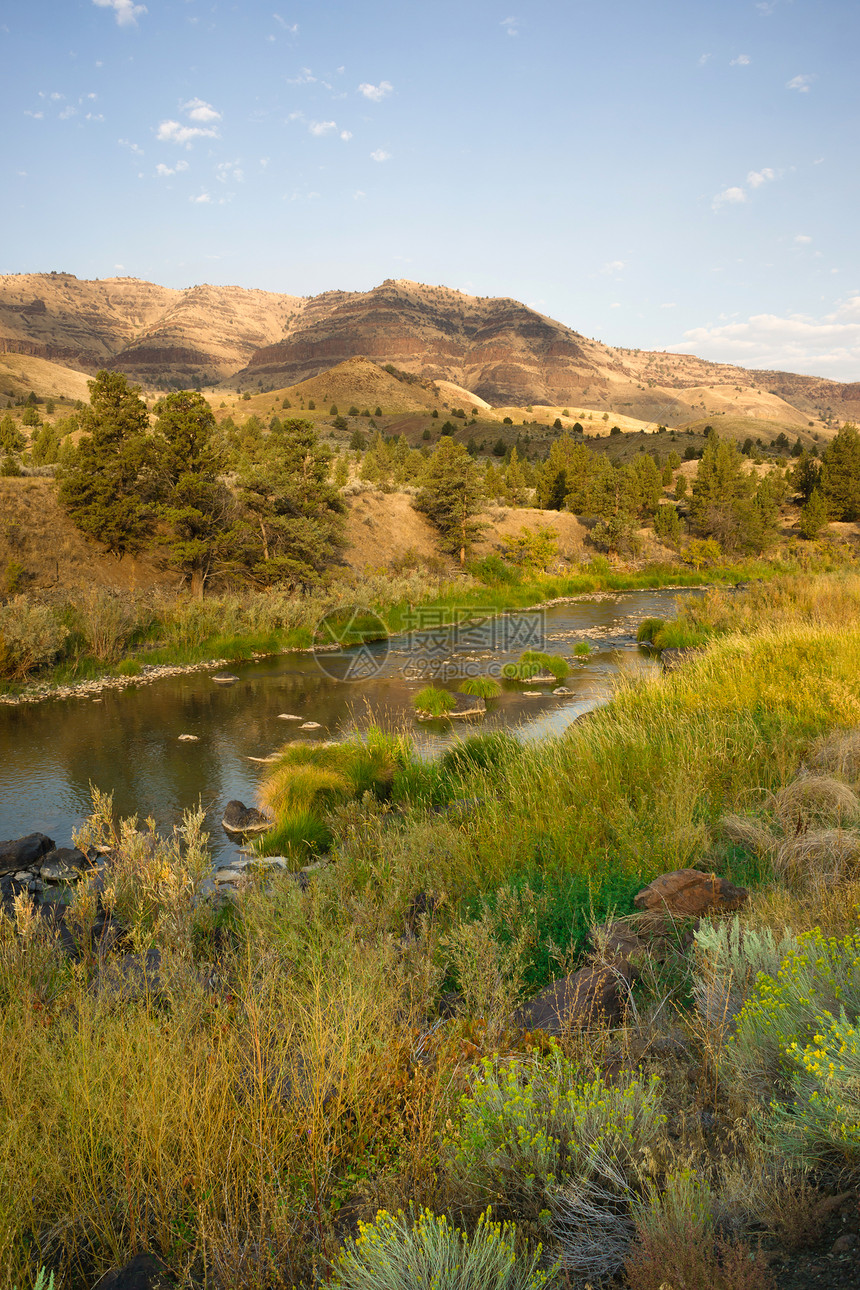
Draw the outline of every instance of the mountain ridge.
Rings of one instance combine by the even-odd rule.
[[[845,383],[797,373],[739,368],[677,353],[616,348],[590,338],[510,297],[480,297],[404,279],[388,279],[366,292],[333,290],[307,297],[234,286],[199,284],[183,289],[165,287],[136,278],[79,279],[71,273],[0,275],[0,353],[29,355],[88,372],[115,367],[147,386],[203,385],[224,388],[273,388],[301,383],[348,359],[361,356],[434,380],[450,381],[494,405],[572,405],[618,411],[644,420],[677,425],[702,415],[744,414],[801,425],[811,418],[860,419],[860,381]]]

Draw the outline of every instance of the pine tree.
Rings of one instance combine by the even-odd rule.
[[[151,464],[150,444],[147,436],[148,413],[137,386],[130,387],[123,373],[102,370],[89,384],[91,405],[83,409],[80,416],[83,433],[71,464],[63,474],[59,497],[76,526],[83,532],[99,541],[120,558],[126,553],[139,550],[151,532],[152,516],[147,487]]]
[[[819,486],[832,519],[844,521],[854,521],[860,519],[860,434],[855,426],[846,423],[823,452]]]
[[[217,426],[210,406],[201,394],[191,391],[181,391],[167,396],[154,408],[158,417],[153,441],[157,495],[156,512],[168,524],[168,531],[162,540],[170,563],[184,574],[195,597],[202,598],[207,581],[218,564],[226,561],[233,513],[232,497],[226,485],[218,478],[224,456],[217,440]]]
[[[318,583],[343,546],[343,504],[331,479],[331,452],[320,443],[312,423],[298,419],[286,420],[280,433],[270,435],[257,462],[247,469],[240,482],[244,516],[232,533],[244,561],[263,584],[284,581],[304,587]]]
[[[475,519],[482,497],[481,481],[476,465],[462,444],[447,436],[440,439],[436,452],[427,464],[421,489],[415,500],[415,507],[427,516],[439,532],[443,551],[459,557],[461,566],[482,527]]]
[[[800,520],[800,532],[802,537],[808,540],[815,540],[826,526],[828,519],[828,513],[827,506],[819,489],[815,488],[806,504],[802,510]]]

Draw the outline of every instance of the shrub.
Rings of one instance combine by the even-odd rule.
[[[775,975],[760,973],[752,993],[739,1014],[736,1031],[727,1044],[725,1053],[728,1070],[761,1097],[770,1096],[776,1080],[784,1086],[794,1063],[792,1055],[805,1048],[815,1034],[826,1028],[837,1013],[853,1024],[860,1013],[860,933],[849,934],[842,938],[827,938],[819,927],[797,937],[796,949],[788,955]]]
[[[460,684],[459,689],[464,694],[485,699],[497,698],[501,693],[503,689],[497,681],[489,677],[476,677],[467,679]]]
[[[659,1081],[655,1075],[646,1081],[621,1078],[609,1085],[601,1075],[584,1082],[579,1064],[567,1060],[554,1042],[548,1056],[503,1065],[485,1057],[473,1076],[471,1091],[462,1097],[445,1148],[450,1169],[466,1185],[487,1198],[497,1198],[536,1216],[546,1205],[548,1191],[569,1175],[581,1179],[617,1172],[631,1183],[641,1178],[645,1153],[655,1144],[664,1120],[659,1107]]]
[[[693,996],[700,1014],[710,1026],[722,1032],[734,1021],[754,986],[759,973],[775,976],[788,955],[797,948],[797,940],[787,929],[779,940],[770,928],[744,928],[736,915],[728,920],[711,922],[704,919],[693,933],[696,950],[696,964],[693,974]]]
[[[59,654],[68,636],[68,630],[58,620],[48,607],[31,601],[26,595],[20,595],[0,607],[0,678],[11,681],[25,680],[31,673],[54,662]]]
[[[439,718],[446,716],[451,712],[455,705],[455,698],[449,691],[432,685],[424,686],[415,696],[413,702],[415,710],[418,715]]]
[[[826,1014],[819,1018],[822,1028],[805,1044],[794,1042],[787,1047],[788,1056],[797,1064],[791,1079],[793,1100],[787,1104],[771,1103],[769,1127],[781,1153],[798,1155],[806,1162],[835,1162],[856,1167],[860,1160],[860,1026],[848,1020],[843,1009],[838,1019]]]
[[[638,627],[636,636],[637,642],[653,642],[655,635],[664,628],[665,624],[663,619],[652,617],[647,617],[641,621]]]
[[[340,1256],[331,1284],[347,1290],[402,1290],[406,1287],[426,1287],[430,1290],[540,1290],[549,1283],[555,1269],[544,1272],[539,1268],[542,1252],[540,1245],[530,1257],[517,1255],[515,1227],[490,1221],[489,1210],[482,1214],[472,1236],[452,1226],[446,1217],[422,1210],[416,1217],[380,1210],[373,1224],[359,1223],[359,1237],[349,1241]]]
[[[567,677],[570,671],[570,666],[565,659],[557,655],[551,655],[541,651],[527,650],[521,654],[518,664],[507,664],[503,669],[503,674],[506,678],[527,681],[544,671],[551,673],[560,684]]]
[[[92,588],[73,599],[73,625],[80,633],[89,652],[101,662],[113,662],[120,657],[131,635],[138,625],[135,606],[128,598],[101,588]]]
[[[447,774],[463,775],[475,770],[494,769],[503,765],[520,751],[521,746],[513,736],[503,732],[495,732],[487,734],[473,735],[466,739],[455,742],[446,749],[440,760],[442,770]]]

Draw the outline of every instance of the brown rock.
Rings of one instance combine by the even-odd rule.
[[[591,931],[589,935],[589,944],[592,955],[596,960],[611,964],[621,961],[629,961],[637,955],[648,952],[647,942],[638,929],[623,921],[619,920]]]
[[[858,1243],[858,1236],[854,1233],[844,1233],[835,1240],[830,1252],[837,1255],[849,1252],[857,1248]]]
[[[637,909],[657,913],[664,913],[678,917],[698,917],[708,914],[736,910],[748,900],[748,891],[714,874],[706,874],[694,869],[682,869],[659,876],[635,896],[634,903]]]
[[[620,961],[614,965],[591,965],[555,982],[518,1009],[514,1015],[514,1024],[526,1030],[542,1030],[553,1035],[559,1035],[571,1028],[580,1028],[598,1024],[616,1024],[622,1019],[627,1002],[628,987],[636,975],[630,964]]]

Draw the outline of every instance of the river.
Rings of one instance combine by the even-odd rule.
[[[637,671],[660,666],[635,643],[636,626],[644,616],[674,617],[676,596],[700,593],[655,590],[601,594],[546,608],[541,615],[515,614],[488,622],[481,630],[432,631],[425,617],[422,630],[365,648],[359,681],[336,679],[352,669],[355,654],[331,655],[287,654],[229,668],[239,679],[227,688],[214,683],[209,672],[193,672],[137,687],[103,692],[99,699],[79,697],[0,709],[0,837],[12,838],[34,831],[43,831],[64,847],[90,807],[90,783],[113,793],[115,810],[122,815],[152,816],[161,829],[177,823],[185,809],[203,801],[214,855],[222,862],[236,850],[219,825],[224,804],[234,797],[252,805],[266,766],[257,761],[294,739],[338,739],[371,720],[395,730],[407,730],[429,756],[463,733],[504,728],[527,740],[559,733],[584,712],[606,700],[619,670]],[[534,644],[573,660],[566,695],[555,696],[548,685],[529,695],[527,686],[508,684],[483,718],[423,724],[414,719],[411,699],[429,679],[456,690],[458,677],[493,674],[530,644],[537,633],[545,639]],[[588,657],[574,657],[575,645],[585,640],[592,648]],[[305,721],[319,723],[316,730],[299,729]],[[280,714],[302,717],[302,722],[284,720]],[[181,741],[181,734],[197,736],[195,741]]]

